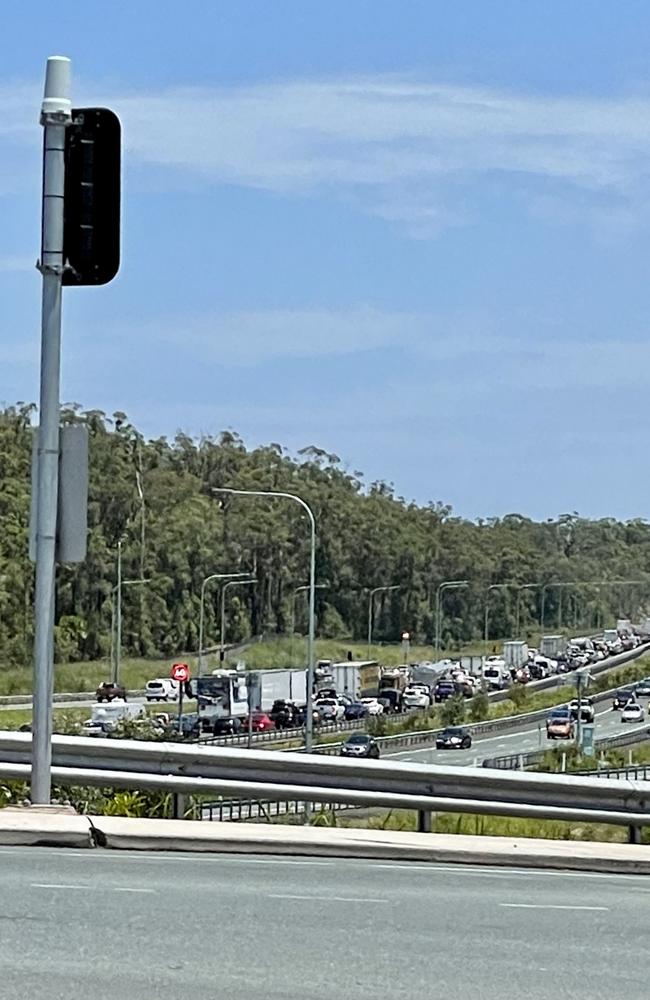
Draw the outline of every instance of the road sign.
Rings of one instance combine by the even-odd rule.
[[[174,680],[182,684],[189,680],[190,674],[190,670],[188,665],[184,663],[176,663],[172,665],[170,672],[170,677]]]

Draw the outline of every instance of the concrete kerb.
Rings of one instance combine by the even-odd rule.
[[[4,846],[52,846],[72,848],[90,848],[94,846],[94,840],[92,834],[92,825],[88,818],[79,815],[26,807],[27,808],[5,808],[0,811],[0,844]]]
[[[588,842],[521,839],[354,829],[281,826],[264,827],[257,824],[203,823],[197,821],[138,819],[98,816],[45,815],[26,810],[3,810],[0,814],[0,844],[7,845],[79,847],[99,847],[110,850],[136,850],[177,852],[279,855],[429,863],[442,863],[499,867],[650,875],[650,847],[642,845],[609,844]]]

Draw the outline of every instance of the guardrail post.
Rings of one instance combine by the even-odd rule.
[[[432,820],[431,812],[426,810],[418,810],[417,830],[421,833],[431,833],[431,818]]]
[[[172,818],[177,819],[184,819],[187,805],[187,794],[174,792],[172,796]]]
[[[640,826],[630,825],[628,828],[628,843],[633,844],[641,844],[641,833],[642,831]]]

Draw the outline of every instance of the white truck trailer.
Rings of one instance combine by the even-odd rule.
[[[503,651],[503,658],[508,669],[511,670],[518,670],[523,667],[528,663],[529,655],[528,645],[525,641],[517,640],[513,640],[504,642]]]

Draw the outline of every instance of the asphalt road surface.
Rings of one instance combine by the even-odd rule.
[[[340,860],[149,854],[6,848],[0,849],[0,996],[4,1000],[117,1000],[332,1000],[424,1000],[428,998],[498,1000],[613,1000],[647,1000],[649,975],[644,961],[650,925],[650,878]]]
[[[561,740],[546,740],[545,721],[523,725],[519,729],[490,736],[474,738],[472,747],[468,750],[437,750],[433,747],[410,748],[405,750],[382,754],[381,757],[424,764],[446,764],[452,766],[478,766],[486,758],[560,747],[565,743]],[[650,725],[649,706],[646,699],[639,699],[646,709],[646,718],[643,724],[635,723],[621,723],[621,712],[611,710],[611,701],[604,702],[596,711],[594,737],[598,739],[641,728],[647,729]]]

